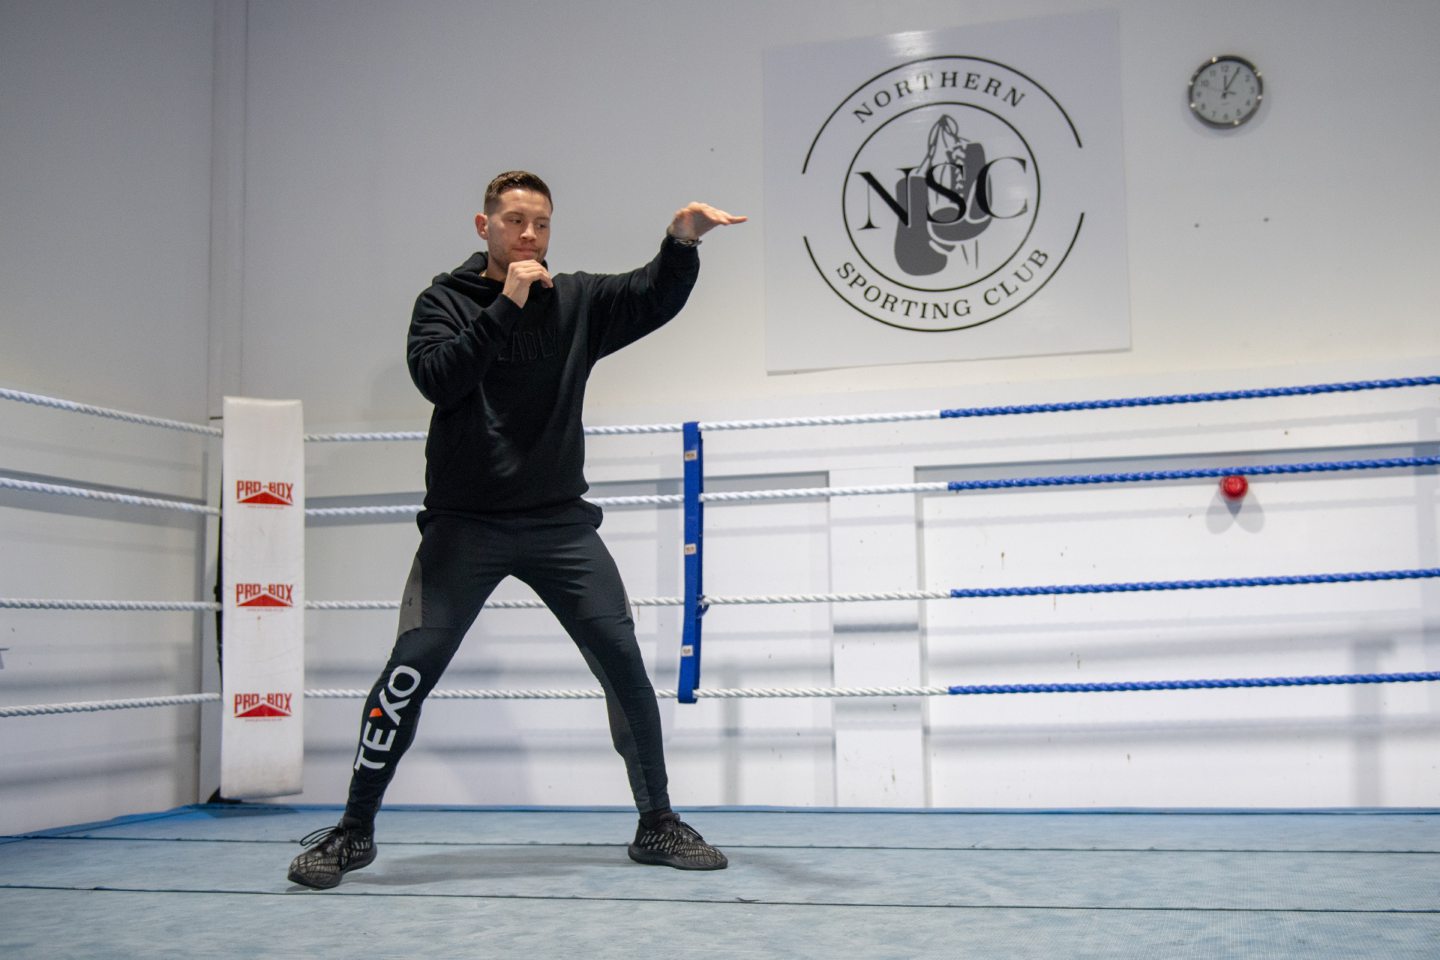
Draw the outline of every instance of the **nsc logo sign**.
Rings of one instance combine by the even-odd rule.
[[[812,89],[774,137],[793,150],[788,170],[767,155],[767,211],[774,200],[781,223],[766,234],[772,260],[791,267],[794,275],[767,266],[767,309],[773,369],[1060,352],[1128,346],[1118,105],[1094,103],[1107,84],[1039,80],[1031,65],[1058,62],[1043,55],[1049,32],[1028,21],[988,30],[1009,54],[945,53],[899,59],[896,47],[933,48],[949,45],[946,35],[903,35],[882,46],[890,56],[876,56],[858,42],[843,46],[856,55],[829,57],[814,73],[833,78],[828,102]],[[1068,282],[1045,311],[1026,311],[1027,306],[1061,276]],[[773,79],[796,70],[782,56],[767,60],[767,110]],[[957,34],[967,46],[984,46],[984,30]],[[862,72],[866,63],[895,61],[874,72]],[[790,356],[776,357],[777,342]],[[1095,119],[1109,111],[1114,122]],[[803,47],[796,57],[816,55]]]
[[[949,331],[988,323],[1020,307],[1063,267],[1086,218],[1081,196],[1043,196],[1047,167],[1064,164],[1082,143],[1062,104],[1026,75],[1003,64],[972,57],[950,56],[904,64],[868,81],[842,102],[819,132],[801,173],[841,188],[829,211],[817,204],[814,228],[802,238],[816,271],[840,299],[871,320],[914,331]],[[1027,100],[1040,101],[1040,109],[1022,110]],[[821,142],[832,123],[837,129]]]

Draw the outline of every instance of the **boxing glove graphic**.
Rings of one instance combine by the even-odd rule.
[[[979,173],[985,169],[985,152],[982,144],[962,138],[954,119],[945,114],[931,127],[925,161],[897,182],[894,195],[905,208],[907,216],[897,222],[894,249],[897,265],[913,276],[931,276],[946,268],[951,253],[959,244],[977,237],[989,225],[990,215],[974,201]]]

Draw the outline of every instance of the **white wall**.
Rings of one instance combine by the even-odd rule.
[[[623,269],[648,258],[673,208],[699,197],[756,218],[705,245],[703,280],[682,319],[598,368],[586,418],[593,423],[942,407],[1430,371],[1437,355],[1436,183],[1439,8],[1429,2],[1119,2],[1133,349],[1117,353],[766,376],[763,349],[761,52],[774,46],[1089,9],[1075,0],[732,3],[265,2],[245,5],[242,109],[212,113],[211,9],[205,5],[2,5],[3,384],[191,420],[205,416],[207,350],[225,341],[224,385],[253,395],[302,398],[311,430],[423,427],[428,411],[403,371],[403,337],[414,293],[476,248],[471,219],[487,176],[512,165],[538,169],[557,191],[556,268]],[[929,705],[911,736],[924,752],[902,771],[932,804],[1433,804],[1434,690],[1389,688],[1319,695],[1211,694],[1077,702],[1031,698]],[[1244,554],[1252,570],[1433,561],[1434,490],[1425,479],[1297,481],[1265,490],[1259,526],[1212,524],[1210,487],[922,501],[917,568],[925,583],[984,582],[1003,576],[1033,582],[1123,578],[1172,558],[1177,576]],[[1162,605],[1153,633],[1132,621],[1154,613],[1147,602],[929,606],[902,637],[931,680],[1238,674],[1298,666],[1287,653],[1313,649],[1316,663],[1434,664],[1434,595],[1421,587],[1340,589],[1318,617],[1305,590]],[[711,441],[713,471],[738,483],[822,482],[838,469],[1036,469],[1030,461],[1179,458],[1436,442],[1419,393],[1407,399],[1264,409],[1214,427],[1197,415],[973,427],[936,435],[920,428]],[[437,703],[390,799],[468,802],[624,802],[624,784],[593,705]],[[837,802],[832,704],[801,701],[665,707],[677,798],[683,802]],[[5,537],[23,533],[43,560],[4,559],[5,595],[200,595],[205,577],[193,567],[143,583],[134,550],[188,550],[198,529],[143,528],[128,513],[51,542],[69,508],[0,493]],[[5,408],[3,468],[64,479],[103,476],[147,492],[205,496],[198,445]],[[824,590],[839,580],[825,503],[712,511],[710,590],[742,574],[746,592]],[[831,614],[822,607],[775,607],[709,616],[708,685],[825,684],[833,674]],[[542,614],[488,614],[446,686],[568,686],[589,680]],[[410,523],[314,527],[308,577],[313,599],[396,596],[417,537]],[[310,450],[310,493],[322,500],[374,494],[413,501],[422,481],[418,444]],[[1265,72],[1267,101],[1258,120],[1226,136],[1204,131],[1186,115],[1182,86],[1201,59],[1223,51],[1251,56]],[[320,613],[309,618],[311,684],[366,686],[390,645],[393,616]],[[678,594],[675,522],[668,512],[613,511],[604,528],[636,594]],[[156,632],[158,623],[6,614],[6,702],[39,700],[14,680],[23,637],[48,699],[72,651],[41,645],[38,630]],[[600,491],[674,488],[674,438],[593,443],[590,472]],[[313,705],[306,800],[340,800],[354,736],[355,703]],[[59,720],[61,750],[4,767],[11,794],[84,798],[98,793],[66,755],[97,728]],[[219,300],[206,282],[214,198],[241,198],[236,247],[212,279],[237,288]],[[662,685],[673,677],[674,613],[643,611],[639,627]],[[148,661],[135,671],[189,689],[197,624],[183,623],[164,673]],[[144,809],[210,792],[182,771],[156,798],[132,794],[103,812]],[[210,173],[211,121],[221,141],[241,127],[242,175]],[[74,588],[70,567],[97,548],[105,581]],[[148,742],[168,760],[194,732],[181,722]],[[90,652],[85,688],[106,686],[110,661]],[[206,314],[239,318],[206,334]],[[1306,425],[1304,443],[1286,438],[1289,420]],[[42,822],[90,817],[76,806]],[[1264,758],[1264,778],[1236,760]],[[1154,562],[1127,560],[1133,542]],[[1305,539],[1324,524],[1334,542]]]
[[[1422,0],[1359,5],[1338,0],[1187,3],[1167,0],[1107,4],[1119,11],[1133,346],[1128,352],[766,376],[763,355],[762,52],[768,47],[1095,8],[1089,0],[772,3],[481,4],[430,0],[404,4],[321,2],[252,4],[245,345],[248,387],[269,395],[303,394],[315,423],[422,422],[427,409],[404,375],[400,345],[412,298],[434,274],[458,264],[477,244],[470,221],[487,177],[511,166],[534,167],[549,180],[558,200],[551,260],[556,269],[622,269],[646,259],[672,210],[696,196],[756,217],[752,224],[705,244],[702,281],[683,320],[601,366],[591,388],[592,420],[616,406],[650,405],[674,411],[743,398],[772,409],[813,410],[816,396],[976,384],[1132,376],[1345,360],[1361,361],[1440,352],[1431,305],[1440,300],[1432,225],[1440,215],[1440,129],[1431,93],[1440,83],[1440,65],[1430,53],[1440,32],[1440,7]],[[1200,61],[1222,51],[1249,55],[1265,73],[1266,102],[1258,119],[1236,132],[1214,133],[1188,117],[1183,87]]]
[[[0,11],[0,386],[193,422],[205,420],[210,176],[212,10],[196,3],[7,2]],[[188,708],[5,720],[0,757],[0,831],[23,830],[190,802],[201,788],[196,773],[198,711]],[[189,600],[208,597],[200,551],[205,539],[204,522],[177,514],[0,490],[0,595],[10,597]],[[0,703],[27,704],[194,692],[199,685],[201,619],[184,613],[122,614],[5,611],[0,617]],[[207,439],[5,402],[0,408],[0,474],[203,502],[206,455],[219,448]]]

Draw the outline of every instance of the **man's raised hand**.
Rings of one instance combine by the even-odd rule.
[[[671,236],[683,240],[697,240],[706,233],[718,226],[726,226],[746,222],[749,217],[733,215],[702,202],[693,202],[677,211],[667,231]]]
[[[520,307],[525,306],[532,284],[538,282],[546,288],[553,287],[553,281],[547,269],[537,260],[523,260],[509,263],[502,293]]]

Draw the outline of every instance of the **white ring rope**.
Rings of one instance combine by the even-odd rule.
[[[14,598],[0,597],[0,609],[15,609],[132,612],[143,611],[216,612],[222,609],[220,603],[200,601],[145,601]],[[400,609],[400,600],[359,600],[355,601],[305,601],[304,609],[322,611],[379,611]],[[545,609],[543,601],[535,600],[490,600],[485,604],[485,609]],[[652,598],[630,598],[629,603],[634,607],[683,606],[684,600],[678,597],[656,597]]]
[[[305,609],[327,611],[351,611],[392,610],[399,609],[401,601],[397,600],[362,600],[358,601],[305,601]],[[527,600],[490,600],[486,602],[485,609],[545,609],[543,602],[537,599]],[[634,607],[684,606],[683,598],[675,597],[656,597],[654,598],[629,598],[629,604]]]
[[[422,509],[421,505],[393,505],[383,506],[320,508],[306,508],[304,512],[307,518],[317,517],[396,516],[415,516]]]
[[[948,686],[926,687],[699,689],[693,691],[697,698],[720,699],[765,699],[942,696],[950,694]],[[193,694],[54,704],[23,705],[0,708],[0,718],[98,712],[124,709],[192,705],[220,701],[219,693]],[[492,690],[480,689],[435,689],[429,695],[430,699],[451,700],[604,700],[604,691],[597,689]],[[364,689],[312,689],[303,692],[306,699],[364,699],[371,691]],[[659,700],[675,699],[676,690],[656,689],[655,694]]]
[[[14,478],[0,476],[0,488],[55,495],[79,497],[86,499],[165,509],[182,512],[217,516],[221,513],[218,508],[192,503],[114,493],[83,488],[21,480]]]
[[[719,699],[906,697],[950,696],[983,693],[1069,693],[1126,692],[1169,689],[1267,688],[1281,686],[1310,686],[1331,684],[1404,682],[1440,680],[1440,672],[1365,675],[1254,678],[1227,680],[1157,681],[1119,683],[998,685],[979,687],[951,686],[906,687],[697,689],[690,692],[695,697]],[[63,713],[76,713],[129,708],[203,703],[218,700],[220,695],[212,693],[121,700],[8,707],[0,708],[0,718]],[[584,700],[604,699],[603,690],[589,689],[511,690],[457,689],[432,691],[431,697],[439,699],[513,700]],[[309,689],[301,694],[308,699],[363,699],[370,694],[366,689]],[[677,697],[677,690],[655,690],[657,700]]]
[[[793,488],[767,490],[703,493],[699,497],[702,502],[734,502],[915,493],[949,492],[948,482],[939,482],[875,486]],[[305,517],[413,516],[424,508],[420,505],[388,505],[378,506],[323,508],[306,508]],[[642,495],[592,498],[589,502],[601,507],[641,505],[674,505],[683,503],[683,494],[668,495]]]
[[[874,687],[852,688],[732,688],[709,689],[697,688],[693,692],[697,698],[734,699],[755,698],[836,698],[934,696],[949,695],[949,688],[945,686],[927,687]],[[670,691],[666,691],[667,697],[676,695]]]
[[[593,426],[585,427],[584,431],[587,436],[604,436],[678,433],[683,431],[683,423],[662,423],[658,424]]]
[[[698,425],[702,431],[726,431],[801,426],[851,425],[940,419],[941,410],[932,410],[858,415],[826,416],[756,420],[741,420],[702,422]],[[397,432],[370,432],[315,434],[305,434],[305,442],[360,442],[417,441],[426,439],[426,431],[401,431]],[[629,425],[586,426],[583,433],[588,436],[606,436],[678,433],[683,431],[683,422]]]
[[[71,610],[96,611],[160,611],[215,612],[221,610],[221,605],[214,602],[192,601],[142,601],[6,598],[0,597],[0,609]]]
[[[949,484],[944,481],[937,482],[872,486],[797,488],[710,493],[699,494],[701,502],[726,502],[856,496],[910,493],[949,492]]]
[[[421,504],[409,505],[396,505],[320,508],[306,508],[305,517],[313,518],[377,516],[414,516],[424,508]],[[677,505],[683,503],[683,494],[668,495],[642,495],[592,498],[589,502],[601,507],[641,505]]]
[[[706,596],[701,599],[701,606],[740,604],[763,604],[836,603],[883,601],[911,601],[953,599],[951,591],[908,591],[902,592],[832,594],[798,594],[763,596]]]
[[[213,612],[222,609],[218,603],[199,601],[140,601],[0,598],[0,609],[84,610],[89,611],[170,611]],[[953,598],[949,591],[912,591],[904,592],[834,594],[799,594],[760,596],[702,597],[700,606],[756,604],[843,603],[854,602],[944,600]],[[356,600],[352,601],[305,601],[305,609],[321,611],[375,611],[400,609],[400,600]],[[545,609],[542,600],[491,600],[485,604],[486,609]],[[684,606],[684,599],[677,597],[630,598],[629,602],[632,607]]]
[[[851,425],[940,419],[941,410],[932,410],[874,414],[825,416],[773,419],[702,422],[698,425],[702,431],[727,431],[799,426]],[[370,432],[315,434],[305,434],[305,442],[348,442],[415,441],[426,439],[426,431],[401,431],[397,432]],[[605,436],[678,433],[683,431],[684,423],[654,423],[656,424],[588,426],[583,429],[586,436]]]
[[[571,699],[603,699],[605,693],[598,689],[517,690],[435,689],[428,694],[429,699],[476,699],[499,700],[540,699],[562,700]],[[341,689],[315,689],[303,691],[306,699],[363,699],[369,695],[369,689]],[[656,691],[657,698],[662,696],[662,691]]]
[[[427,431],[393,431],[389,432],[364,432],[313,434],[305,434],[303,440],[308,443],[424,441],[427,436]],[[683,431],[683,424],[625,425],[584,427],[584,435],[591,436],[652,434],[665,433],[677,433]]]
[[[183,695],[137,698],[118,700],[0,707],[0,718],[94,712],[122,709],[198,704],[220,701],[219,693],[200,693]]]
[[[934,696],[950,695],[948,686],[922,687],[873,687],[839,688],[830,687],[695,689],[696,698],[729,699],[756,698],[767,699],[790,698],[832,698]],[[599,689],[547,689],[535,690],[435,689],[429,695],[429,699],[476,700],[575,700],[604,699],[604,692]],[[306,699],[364,699],[371,691],[358,689],[317,689],[304,691]],[[657,699],[674,699],[677,694],[676,690],[655,689]]]
[[[402,432],[370,432],[319,434],[304,434],[303,439],[306,443],[340,442],[377,442],[400,441],[417,441],[426,439],[427,435],[426,431],[404,431]]]
[[[930,410],[887,413],[748,420],[738,420],[707,422],[699,423],[701,431],[723,431],[761,429],[800,426],[850,425],[928,420],[940,420],[940,409]]]
[[[612,506],[643,505],[677,505],[682,504],[684,499],[683,494],[674,494],[670,495],[642,495],[603,497],[592,498],[589,502],[601,507]]]
[[[132,423],[212,436],[223,436],[222,428],[132,413],[8,389],[0,387],[0,399],[8,399],[45,407],[87,414]]]

